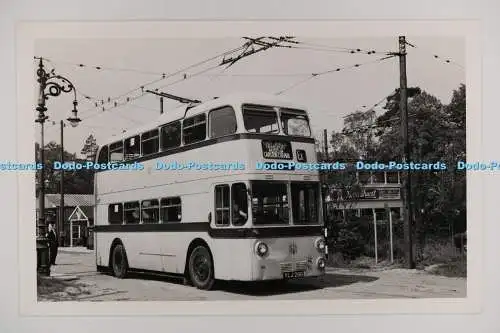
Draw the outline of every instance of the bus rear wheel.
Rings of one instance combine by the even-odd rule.
[[[128,270],[128,265],[126,253],[123,245],[122,244],[118,244],[113,248],[112,257],[112,263],[111,263],[113,275],[118,278],[122,279],[126,277]]]
[[[214,275],[214,267],[211,254],[209,250],[204,245],[199,245],[194,248],[190,255],[189,260],[189,276],[191,281],[193,285],[199,289],[208,290],[212,289],[215,282]]]

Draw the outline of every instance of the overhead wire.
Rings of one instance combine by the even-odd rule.
[[[110,104],[115,105],[118,100],[137,91],[144,91],[144,88],[189,70],[214,60],[218,58],[241,50],[243,46],[238,47],[221,53],[180,69],[168,74],[162,73],[146,72],[149,74],[154,75],[154,74],[162,76],[154,80],[149,81],[116,96],[110,97],[103,99],[96,98],[82,93],[85,99],[92,99],[97,103],[94,103],[94,107],[89,108],[81,111],[82,113],[90,110],[105,107]],[[144,71],[133,69],[98,66],[89,66],[82,64],[78,64],[66,62],[67,63],[72,64],[78,67],[83,68],[87,67],[99,70],[112,70],[137,72],[146,73]],[[51,59],[43,57],[43,60],[52,61]]]
[[[302,42],[298,42],[302,45],[310,46],[315,47],[326,49],[336,50],[353,54],[356,53],[377,54],[385,54],[387,55],[391,53],[390,51],[377,51],[373,49],[356,48],[358,47],[353,48],[341,47],[323,44],[318,43]]]
[[[454,61],[447,57],[443,57],[432,52],[426,50],[414,44],[407,41],[406,44],[412,48],[416,50],[420,50],[424,52],[433,56],[433,58],[439,60],[444,63],[448,64],[452,64],[462,69],[465,69],[464,66]]]
[[[191,78],[198,76],[198,74],[204,73],[215,68],[219,67],[219,65],[216,65],[191,75],[187,76],[187,75],[184,77],[177,80],[161,86],[154,89],[156,91],[163,88],[171,86]],[[115,102],[115,105],[104,109],[106,110],[104,111],[108,111],[124,105],[143,97],[143,96],[148,95],[149,95],[149,93],[145,91],[143,91],[138,95],[134,97],[127,98],[127,101],[123,103],[119,103]],[[82,121],[85,120],[98,116],[105,114],[105,112],[103,111],[98,111],[87,115],[88,116],[82,118]]]
[[[373,61],[346,66],[337,67],[337,68],[321,72],[315,73],[310,74],[310,76],[306,78],[294,83],[290,86],[286,88],[275,93],[276,95],[280,95],[294,88],[299,85],[318,77],[336,72],[339,72],[346,69],[357,68],[366,65],[383,61],[384,60],[395,57],[397,55],[390,55],[385,57],[377,59]]]

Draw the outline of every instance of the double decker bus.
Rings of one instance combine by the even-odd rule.
[[[253,94],[238,94],[182,107],[160,115],[155,121],[105,142],[99,149],[95,165],[113,164],[125,167],[120,170],[104,169],[95,172],[95,212],[94,243],[97,270],[110,270],[115,277],[124,278],[131,270],[152,271],[183,276],[186,282],[200,289],[211,289],[216,280],[260,281],[322,276],[325,271],[325,242],[323,236],[322,202],[318,170],[297,169],[294,165],[317,162],[314,139],[311,132],[307,109],[275,96]]]

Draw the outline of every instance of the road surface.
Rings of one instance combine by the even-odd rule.
[[[328,268],[324,278],[290,282],[284,285],[264,283],[220,282],[215,290],[205,291],[183,285],[181,280],[151,275],[135,274],[126,279],[118,279],[106,274],[96,272],[93,253],[59,252],[57,259],[57,265],[52,267],[51,272],[54,277],[77,277],[76,283],[81,286],[48,295],[39,295],[39,301],[57,301],[70,300],[93,301],[117,301],[121,300],[142,301],[151,301],[196,300],[200,301],[215,300],[281,299],[286,300],[329,299],[363,299],[386,298],[446,298],[466,297],[466,278],[450,278],[432,275],[422,271],[399,269],[376,271],[356,271]]]

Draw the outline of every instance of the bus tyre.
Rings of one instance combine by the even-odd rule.
[[[123,245],[122,244],[118,244],[113,248],[112,257],[112,271],[114,276],[121,279],[125,278],[127,274],[128,269],[128,265],[126,253]]]
[[[214,271],[212,259],[210,252],[205,246],[199,245],[194,248],[190,255],[189,260],[189,276],[191,281],[193,285],[199,289],[210,290],[213,286],[215,281],[214,276]]]

